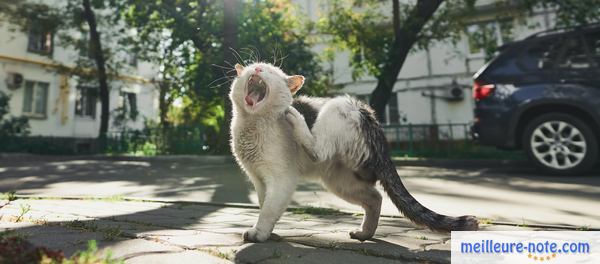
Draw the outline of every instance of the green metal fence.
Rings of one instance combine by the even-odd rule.
[[[465,123],[456,124],[427,124],[387,125],[382,127],[389,142],[393,156],[419,157],[448,158],[485,158],[524,159],[525,155],[521,152],[510,152],[498,150],[492,147],[482,146],[470,139],[470,125]],[[153,155],[162,155],[185,154],[200,155],[209,153],[207,135],[202,127],[172,127],[170,128],[148,128],[141,130],[122,131],[109,133],[106,142],[106,153],[118,154]],[[77,138],[32,136],[30,137],[10,137],[0,138],[0,152],[20,152],[55,155],[90,154],[100,153],[97,139],[91,138]]]
[[[206,136],[202,127],[173,127],[169,128],[156,128],[139,130],[112,132],[108,134],[107,149],[108,153],[125,153],[145,155],[155,155],[159,154],[163,155],[174,154],[206,154],[208,149],[206,145]]]
[[[470,124],[464,123],[450,123],[446,124],[417,124],[395,125],[387,125],[383,126],[384,133],[389,143],[393,155],[397,156],[418,157],[457,158],[489,158],[520,159],[524,158],[524,154],[520,152],[514,152],[502,151],[492,147],[482,146],[473,141],[470,135]]]

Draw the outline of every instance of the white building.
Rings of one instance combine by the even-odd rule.
[[[485,56],[481,48],[469,41],[469,34],[480,31],[482,27],[493,28],[499,46],[511,41],[521,39],[529,35],[553,27],[553,13],[542,9],[527,16],[525,23],[512,19],[504,19],[498,22],[496,11],[494,7],[494,0],[479,0],[472,18],[473,23],[465,29],[464,37],[455,45],[449,41],[432,45],[429,49],[411,52],[405,62],[393,90],[393,98],[391,98],[386,111],[386,124],[431,124],[468,123],[472,121],[474,104],[471,94],[471,88],[473,84],[472,77],[477,70],[485,64]],[[349,66],[349,53],[338,53],[331,64],[333,69],[335,82],[344,86],[342,91],[366,99],[376,86],[376,79],[372,76],[367,76],[356,81],[352,80],[352,70]],[[320,15],[326,14],[327,1],[311,0],[294,0],[311,20],[317,20]],[[453,86],[463,90],[463,96],[455,96],[451,94]],[[512,25],[512,31],[508,34],[506,29],[508,24]],[[317,46],[317,50],[322,49],[323,44]],[[389,11],[391,17],[391,7]]]
[[[50,32],[36,33],[10,29],[15,27],[0,20],[0,90],[11,97],[10,104],[10,114],[14,116],[24,116],[28,117],[32,135],[84,138],[96,138],[99,132],[100,120],[100,103],[98,95],[98,86],[94,83],[83,83],[77,76],[58,70],[61,68],[72,69],[79,54],[72,50],[56,45],[58,37]],[[109,131],[121,129],[113,126],[113,118],[119,109],[127,108],[129,113],[137,112],[135,119],[126,121],[125,126],[132,129],[143,128],[145,120],[156,120],[158,115],[158,92],[153,81],[156,76],[155,67],[149,63],[137,62],[133,55],[129,61],[129,65],[120,71],[117,78],[111,78],[110,86],[110,105],[111,117],[109,123]]]

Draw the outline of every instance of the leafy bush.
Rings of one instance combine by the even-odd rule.
[[[29,134],[29,126],[28,119],[24,117],[15,117],[11,116],[5,117],[9,112],[9,104],[10,97],[1,91],[0,92],[0,137],[13,136],[24,136]]]
[[[125,263],[121,260],[112,258],[109,251],[103,257],[98,251],[96,241],[92,240],[88,241],[88,246],[86,250],[77,252],[69,258],[66,258],[61,250],[54,250],[43,247],[36,247],[25,239],[23,235],[11,231],[0,233],[0,263],[23,263],[56,264],[114,264]]]

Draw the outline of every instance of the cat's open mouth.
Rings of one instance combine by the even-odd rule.
[[[245,97],[245,101],[248,106],[253,107],[259,104],[266,97],[268,90],[267,84],[263,80],[259,75],[252,75],[249,79],[247,85],[247,94]]]

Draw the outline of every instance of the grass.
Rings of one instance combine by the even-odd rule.
[[[80,230],[82,231],[95,232],[99,229],[96,223],[93,221],[86,222],[78,220],[74,220],[64,224],[64,226],[70,228]]]
[[[72,257],[68,259],[64,259],[60,262],[55,262],[62,264],[121,264],[125,262],[122,260],[113,258],[111,252],[107,251],[104,256],[101,256],[98,251],[97,244],[95,240],[88,241],[88,246],[86,250],[75,253]],[[40,262],[43,263],[48,263],[46,262]]]
[[[95,221],[87,221],[73,220],[62,225],[66,227],[83,231],[92,232],[98,232],[103,234],[103,239],[106,241],[112,241],[122,236],[123,232],[120,226],[112,227],[100,228]]]
[[[229,260],[233,260],[236,252],[236,250],[229,250],[224,252],[219,250],[219,248],[202,248],[197,250],[204,252],[205,252],[211,255],[222,259]]]
[[[13,201],[17,199],[16,192],[17,191],[12,190],[2,194],[0,199],[3,200]]]
[[[20,213],[15,222],[19,222],[23,220],[24,215],[31,211],[31,206],[27,204],[21,204],[20,207]]]
[[[527,160],[526,154],[522,151],[508,151],[500,150],[494,147],[479,145],[473,142],[464,140],[450,141],[414,141],[412,151],[409,151],[409,147],[404,143],[391,146],[393,155],[397,157],[434,158],[447,159],[493,159],[516,160]]]
[[[491,219],[485,218],[481,218],[480,220],[479,218],[479,223],[481,224],[488,225],[486,224],[491,224],[493,223]]]
[[[61,250],[52,250],[45,247],[37,247],[26,240],[27,236],[23,234],[12,231],[0,232],[0,263],[13,263],[68,264],[123,264],[123,260],[112,258],[110,250],[103,256],[99,253],[96,241],[92,240],[88,241],[88,245],[86,249],[75,253],[70,258],[66,258]],[[5,262],[2,260],[9,260],[13,262]]]
[[[126,201],[125,197],[122,195],[111,195],[113,196],[103,197],[92,197],[88,199],[91,200],[95,200],[113,202],[117,202]]]
[[[115,240],[122,235],[123,231],[119,228],[121,227],[120,226],[116,227],[106,228],[101,230],[103,234],[104,238],[104,240],[108,241],[112,241]]]
[[[289,210],[291,213],[296,214],[317,215],[344,215],[345,213],[338,211],[340,210],[327,208],[317,207],[301,207],[299,208],[293,208]]]

